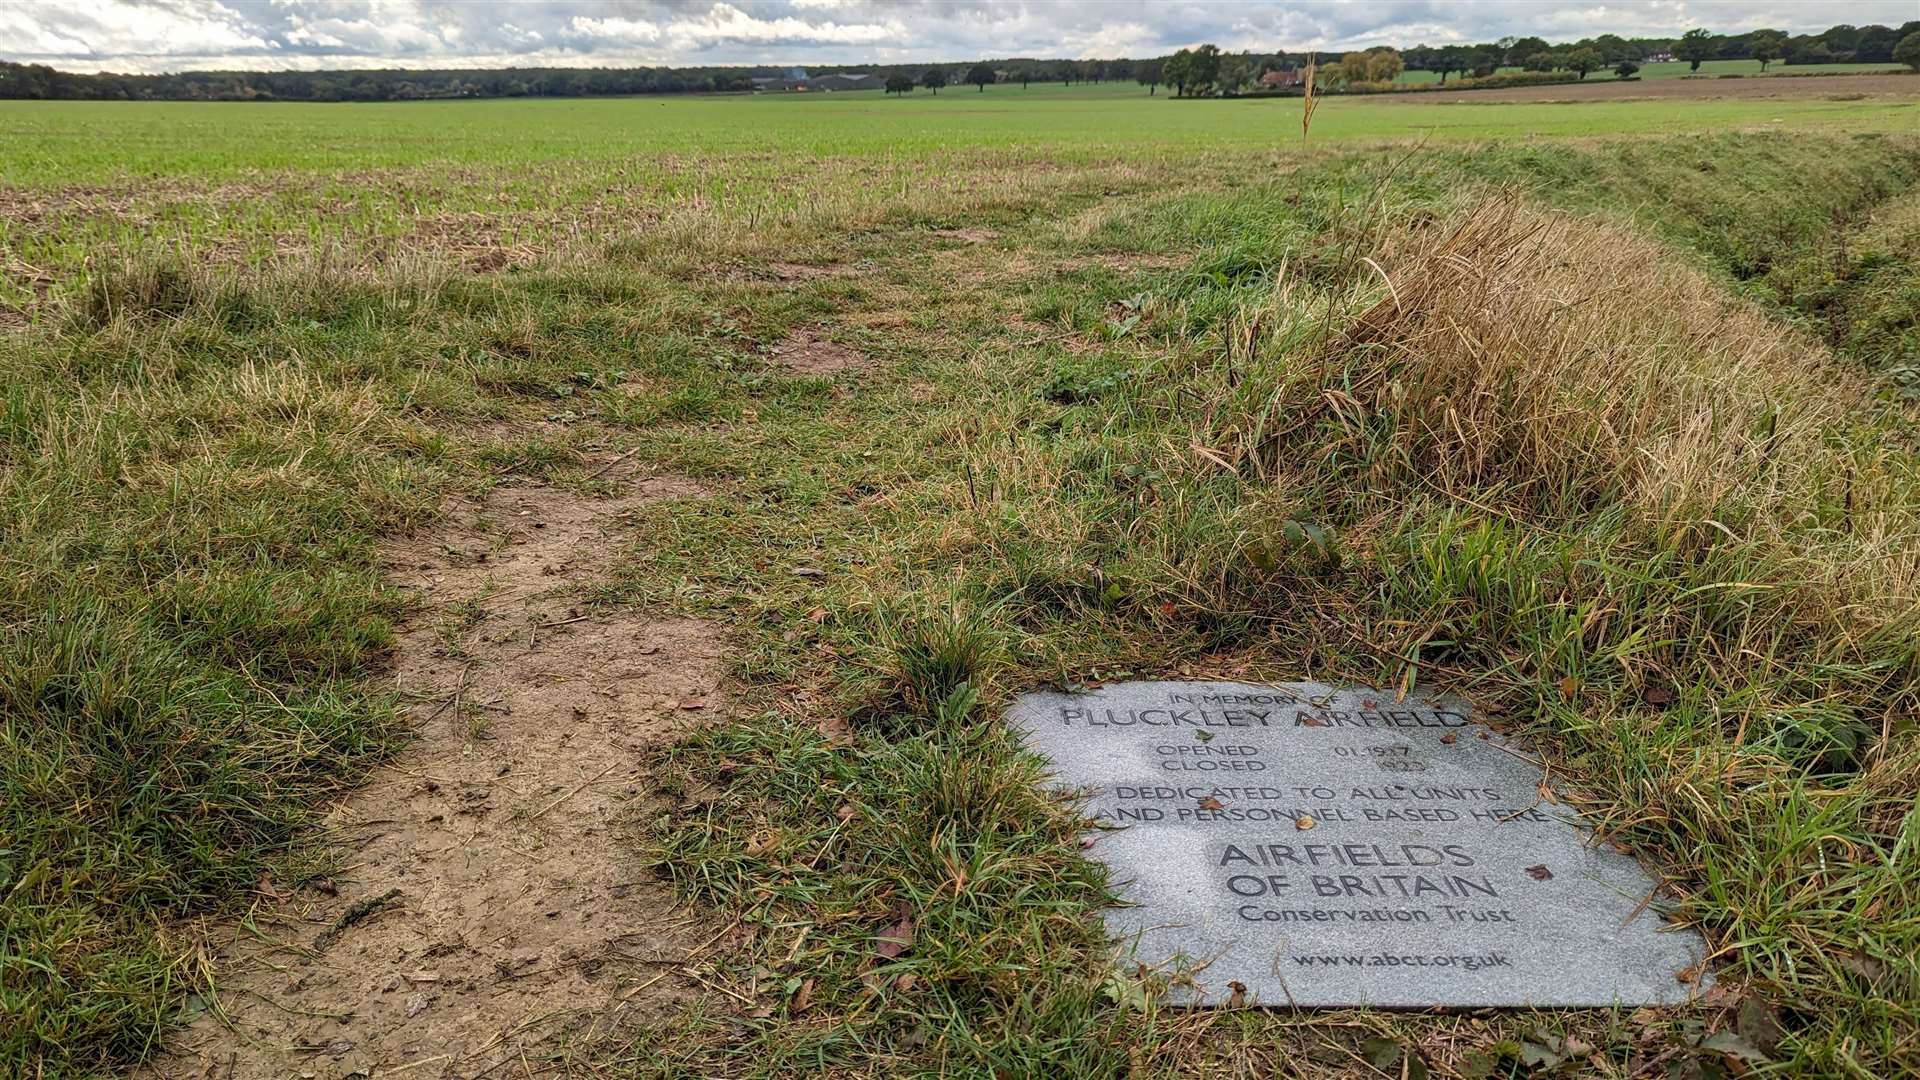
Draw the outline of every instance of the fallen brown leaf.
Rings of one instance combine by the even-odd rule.
[[[911,904],[903,900],[896,904],[890,914],[890,922],[876,934],[874,950],[877,959],[889,960],[897,957],[912,947],[915,934],[915,923]]]
[[[1844,968],[1876,988],[1888,974],[1888,965],[1882,961],[1865,953],[1857,951],[1840,958],[1839,963]]]
[[[1525,872],[1533,879],[1541,881],[1550,880],[1553,876],[1551,870],[1543,864],[1539,864],[1526,868]]]
[[[288,895],[276,890],[270,872],[262,872],[259,876],[256,883],[256,891],[263,897],[275,902],[280,902],[286,900]]]

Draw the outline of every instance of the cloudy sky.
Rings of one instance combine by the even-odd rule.
[[[960,60],[989,56],[1100,57],[1155,55],[1208,40],[1230,49],[1341,49],[1369,45],[1491,40],[1510,33],[1564,40],[1610,31],[1624,35],[1676,35],[1689,28],[1819,30],[1837,21],[1897,25],[1916,16],[1916,0],[1554,0],[1103,0],[519,0],[0,0],[0,58],[76,70],[159,71],[218,68],[708,65],[713,64]]]

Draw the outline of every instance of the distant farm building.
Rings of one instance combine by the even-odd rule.
[[[1305,81],[1304,72],[1296,69],[1286,69],[1282,70],[1270,70],[1263,73],[1258,81],[1261,89],[1279,89],[1303,86]]]
[[[752,78],[753,89],[760,92],[835,92],[869,90],[884,90],[886,80],[873,74],[861,72],[828,74],[816,77],[808,76],[804,70],[796,69],[783,76]]]
[[[885,79],[866,72],[823,75],[812,80],[812,88],[816,90],[830,91],[884,90]]]

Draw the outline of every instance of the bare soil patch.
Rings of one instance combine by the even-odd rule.
[[[947,239],[955,239],[971,243],[979,243],[997,239],[1000,235],[999,231],[978,227],[961,227],[957,228],[940,228],[931,230],[931,236]]]
[[[1920,76],[1893,74],[1870,74],[1846,76],[1764,76],[1733,78],[1675,78],[1626,81],[1611,79],[1568,84],[1471,91],[1428,91],[1409,94],[1373,95],[1360,100],[1402,104],[1410,101],[1451,103],[1540,102],[1575,102],[1636,99],[1775,98],[1808,99],[1850,95],[1920,97]]]
[[[867,367],[872,362],[865,354],[812,331],[802,330],[793,333],[772,349],[772,356],[777,363],[796,374],[822,375]]]
[[[418,742],[329,815],[348,864],[335,881],[285,889],[263,880],[256,937],[230,927],[220,966],[220,1004],[232,1027],[208,1014],[190,1026],[154,1070],[159,1076],[241,1078],[472,1077],[541,1060],[539,1043],[563,1032],[585,1035],[673,1010],[689,991],[677,970],[709,937],[698,917],[674,910],[668,888],[632,862],[621,837],[627,816],[653,793],[646,762],[654,747],[724,708],[721,635],[706,622],[588,609],[580,595],[613,560],[623,519],[651,500],[699,491],[684,478],[650,476],[605,501],[545,488],[503,488],[455,507],[440,530],[391,544],[383,553],[393,583],[420,596],[419,611],[399,632],[393,672],[401,691],[417,697]]]

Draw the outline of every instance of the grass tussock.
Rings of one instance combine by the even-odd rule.
[[[965,720],[1000,664],[1002,650],[995,622],[959,602],[919,614],[884,609],[878,613],[881,635],[886,644],[884,674],[899,688],[902,702],[909,712],[950,720]]]
[[[1644,268],[1623,283],[1607,267],[1566,254],[1594,234],[1592,222],[1528,212],[1504,200],[1395,241],[1381,252],[1382,293],[1325,341],[1315,362],[1279,378],[1237,449],[1262,476],[1284,475],[1301,439],[1312,439],[1319,454],[1367,466],[1367,481],[1471,497],[1533,520],[1571,519],[1611,508],[1627,510],[1657,544],[1696,559],[1730,543],[1791,558],[1790,575],[1823,592],[1804,606],[1829,609],[1841,626],[1884,627],[1913,609],[1920,573],[1909,421],[1879,401],[1871,382],[1837,364],[1818,344],[1781,330],[1757,310],[1729,299],[1645,240],[1611,230],[1601,238],[1607,251]]]

